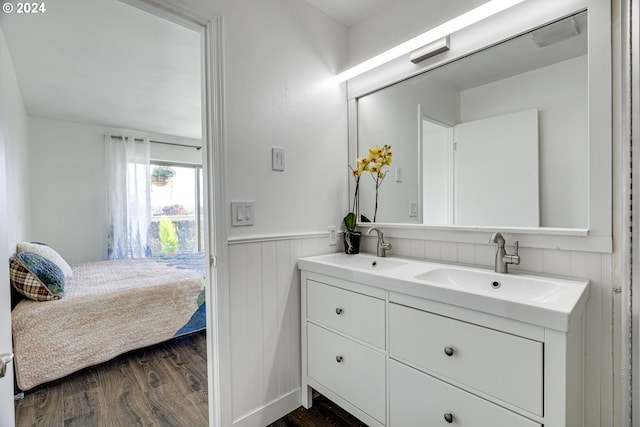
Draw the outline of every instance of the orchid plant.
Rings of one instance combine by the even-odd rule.
[[[390,145],[386,144],[383,147],[377,146],[368,150],[368,155],[357,158],[357,163],[355,167],[350,167],[351,173],[355,180],[355,186],[354,197],[351,210],[343,220],[348,231],[352,231],[355,229],[357,214],[359,208],[359,191],[360,179],[365,172],[369,172],[375,184],[375,201],[373,221],[375,222],[377,217],[379,189],[383,182],[386,176],[384,169],[391,164],[393,153]],[[361,221],[370,222],[368,218],[361,214]]]

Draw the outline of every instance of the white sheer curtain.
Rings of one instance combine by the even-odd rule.
[[[150,241],[151,223],[150,200],[150,144],[148,139],[142,140],[124,136],[120,138],[105,134],[106,157],[108,174],[109,216],[108,259],[133,258],[151,257],[151,245]]]

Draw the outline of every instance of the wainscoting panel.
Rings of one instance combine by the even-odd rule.
[[[234,426],[249,426],[262,427],[300,406],[300,276],[296,260],[301,257],[321,254],[335,251],[337,246],[329,246],[327,236],[321,233],[305,236],[257,238],[229,242],[229,257],[231,373]]]

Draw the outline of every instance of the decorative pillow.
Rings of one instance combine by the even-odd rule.
[[[64,275],[60,268],[54,263],[39,254],[28,252],[22,252],[13,255],[10,259],[10,281],[13,287],[20,293],[33,300],[40,301],[48,301],[62,298],[64,290]]]
[[[56,264],[64,274],[65,278],[71,277],[73,272],[71,266],[65,261],[63,257],[52,248],[44,243],[28,242],[22,242],[17,244],[17,253],[26,252],[30,252],[41,255],[43,257]]]

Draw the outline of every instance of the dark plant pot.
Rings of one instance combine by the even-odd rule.
[[[357,254],[359,253],[361,237],[361,232],[357,231],[350,231],[346,230],[343,235],[344,245],[344,249],[346,254]]]

